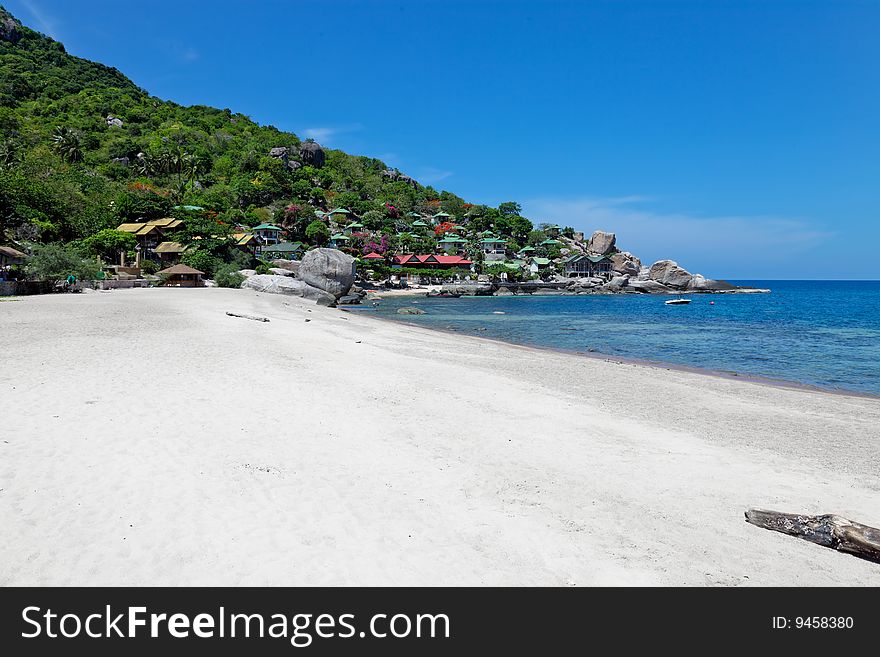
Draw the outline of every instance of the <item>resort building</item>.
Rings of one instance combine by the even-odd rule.
[[[137,240],[137,244],[140,248],[139,257],[149,258],[154,257],[154,251],[163,240],[166,234],[179,228],[183,222],[177,219],[168,218],[145,222],[124,223],[118,226],[116,230],[133,234]]]
[[[281,242],[281,243],[264,247],[261,253],[264,257],[274,259],[298,260],[304,251],[304,245],[300,242],[291,243],[289,242]]]
[[[237,232],[232,235],[235,248],[255,258],[260,249],[260,246],[257,238],[252,233],[246,232]]]
[[[362,259],[369,262],[375,262],[384,261],[384,256],[374,252],[370,253],[362,256]]]
[[[344,227],[343,232],[346,235],[350,235],[355,232],[359,232],[364,229],[364,225],[357,222],[353,222]]]
[[[438,248],[449,254],[457,253],[458,254],[463,254],[465,246],[468,242],[464,239],[453,235],[448,235],[437,242]]]
[[[532,257],[529,261],[528,270],[533,274],[539,274],[545,271],[550,267],[552,261],[548,258],[538,257]]]
[[[162,264],[171,265],[179,262],[186,247],[177,242],[171,241],[166,241],[160,243],[154,250],[155,255]]]
[[[598,255],[576,254],[569,257],[564,260],[564,274],[568,277],[596,277],[609,275],[611,271],[611,258],[606,255]]]
[[[329,219],[339,224],[347,223],[352,213],[348,210],[344,208],[339,207],[332,210],[328,213]]]
[[[282,229],[276,225],[268,224],[261,224],[253,228],[253,234],[257,239],[260,245],[273,245],[281,242],[281,235]]]
[[[412,223],[412,228],[418,230],[428,228],[429,225],[425,222],[420,219],[418,219]]]
[[[506,240],[492,236],[482,237],[480,241],[481,249],[485,255],[485,260],[504,260],[506,252]]]
[[[349,237],[341,233],[338,233],[331,236],[329,243],[330,247],[339,249],[340,248],[346,246],[350,239]]]
[[[183,264],[177,264],[156,273],[165,279],[163,285],[173,287],[203,287],[204,283],[202,277],[205,273]]]
[[[451,221],[453,218],[451,214],[441,211],[432,216],[432,221],[434,225],[438,225],[438,224]]]
[[[457,268],[470,269],[473,263],[469,260],[460,256],[454,255],[422,254],[402,254],[393,256],[392,265],[393,268],[407,267],[415,268],[436,269],[453,269]]]

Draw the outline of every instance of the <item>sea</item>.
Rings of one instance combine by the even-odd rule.
[[[358,311],[422,326],[532,346],[758,377],[826,389],[880,396],[880,281],[730,281],[738,285],[772,290],[769,294],[705,294],[683,295],[693,300],[687,305],[665,305],[668,296],[636,295],[520,296],[441,298],[409,297],[386,298],[375,306],[368,304]],[[415,305],[425,311],[424,315],[398,315],[398,308]]]

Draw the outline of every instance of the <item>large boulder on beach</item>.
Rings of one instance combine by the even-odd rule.
[[[597,230],[592,235],[588,244],[587,251],[592,254],[601,255],[609,254],[615,251],[616,239],[616,234]]]
[[[686,288],[691,281],[693,277],[691,273],[679,266],[676,262],[669,260],[662,260],[654,263],[650,268],[648,274],[649,279],[670,287],[681,289]]]
[[[238,271],[239,274],[246,278],[252,277],[252,276],[256,275],[256,270],[252,269],[243,269]]]
[[[445,294],[459,296],[488,296],[493,294],[495,288],[492,283],[450,283],[444,284],[441,288],[440,293]]]
[[[700,274],[694,274],[688,284],[687,289],[697,291],[704,291],[708,290],[708,282],[705,277]]]
[[[288,269],[277,267],[270,267],[269,272],[274,275],[286,276],[291,277],[296,277],[296,272]]]
[[[336,304],[336,296],[307,284],[303,281],[288,276],[257,274],[246,279],[241,285],[242,289],[250,289],[260,292],[296,296],[316,301],[318,304],[331,306]]]
[[[622,275],[637,276],[642,266],[640,259],[628,252],[616,252],[611,257],[611,265],[612,271],[616,272]]]
[[[278,258],[280,259],[274,259],[269,263],[275,268],[279,268],[287,270],[295,273],[298,272],[300,262],[295,260],[289,260]]]
[[[318,248],[307,252],[303,257],[300,263],[297,274],[298,278],[311,286],[325,291],[338,298],[347,294],[354,282],[355,276],[355,262],[354,258],[336,249],[326,248]]]

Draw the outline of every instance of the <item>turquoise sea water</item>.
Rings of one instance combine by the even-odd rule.
[[[768,377],[827,388],[880,395],[880,281],[733,281],[738,284],[771,289],[771,294],[735,295],[691,295],[692,303],[681,306],[665,306],[666,296],[620,295],[471,297],[456,299],[400,298],[383,300],[378,307],[365,306],[360,311],[402,321],[527,345],[602,354]],[[428,314],[415,316],[397,314],[397,309],[414,303]]]

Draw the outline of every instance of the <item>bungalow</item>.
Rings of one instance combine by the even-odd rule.
[[[352,233],[362,231],[364,225],[357,222],[353,222],[344,227],[343,233],[347,235],[351,235]]]
[[[155,255],[158,257],[159,261],[165,264],[171,265],[179,262],[183,252],[187,248],[178,242],[170,241],[163,241],[154,250]]]
[[[237,232],[232,234],[232,238],[234,241],[233,246],[241,251],[255,258],[260,248],[260,247],[257,237],[251,233],[245,232]]]
[[[453,219],[452,215],[442,211],[433,215],[432,220],[433,224],[437,225],[442,223],[451,221]]]
[[[549,258],[537,257],[532,257],[529,262],[528,269],[532,274],[538,274],[548,269],[551,265],[551,261]]]
[[[432,269],[447,269],[464,268],[468,269],[473,265],[472,261],[457,255],[421,254],[423,255],[411,254],[394,255],[392,262],[392,268],[406,267]]]
[[[606,255],[598,255],[576,254],[565,259],[564,263],[564,272],[566,277],[590,277],[608,275],[611,271],[611,258]]]
[[[506,253],[506,240],[492,236],[490,237],[485,237],[480,240],[481,249],[486,256],[486,260],[503,260]]]
[[[159,244],[163,241],[166,234],[178,228],[184,223],[180,220],[172,218],[165,218],[146,222],[138,222],[124,223],[118,226],[116,230],[134,235],[137,240],[137,244],[141,249],[142,257],[150,258]],[[124,253],[120,256],[124,259]]]
[[[362,256],[362,259],[369,262],[375,262],[384,261],[384,256],[381,255],[375,252],[370,253]]]
[[[521,249],[517,254],[517,256],[522,258],[526,258],[530,257],[532,253],[536,251],[535,247],[531,246],[526,246]]]
[[[412,223],[412,228],[417,230],[421,229],[429,227],[428,226],[428,224],[420,219],[418,219]]]
[[[467,241],[464,238],[448,235],[437,242],[437,247],[448,254],[453,253],[463,254]]]
[[[329,243],[332,248],[340,248],[346,246],[350,239],[349,237],[340,233],[338,233],[331,236]]]
[[[289,242],[283,242],[278,244],[267,246],[262,248],[262,255],[269,258],[275,259],[294,260],[298,260],[304,250],[304,245],[300,242],[291,243]]]
[[[547,248],[552,247],[558,247],[564,245],[564,242],[556,239],[551,238],[545,240],[541,242],[539,246]]]
[[[156,273],[165,278],[163,285],[175,287],[203,287],[204,283],[202,277],[205,273],[183,264],[177,264],[173,266],[162,270]]]
[[[9,266],[22,264],[27,257],[26,254],[14,248],[6,246],[0,246],[0,268]]]
[[[340,223],[347,222],[352,213],[348,210],[344,208],[339,207],[330,211],[327,216],[333,221]]]
[[[275,225],[263,223],[253,228],[253,234],[257,239],[260,245],[273,245],[281,242],[281,235],[282,229]]]
[[[549,236],[553,238],[558,237],[561,230],[561,226],[554,224],[549,224],[544,227],[544,232]]]

